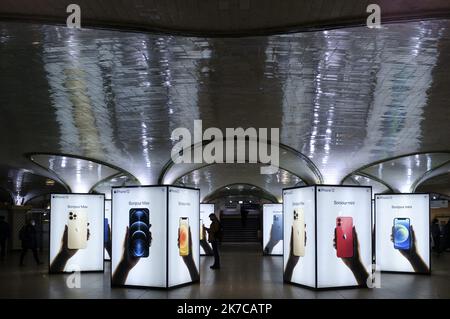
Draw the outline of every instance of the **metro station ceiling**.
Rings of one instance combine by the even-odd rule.
[[[450,150],[449,129],[450,109],[448,105],[450,98],[450,20],[433,20],[429,21],[386,24],[379,30],[362,27],[268,36],[228,38],[187,37],[90,29],[75,30],[53,25],[47,25],[0,22],[0,164],[16,167],[50,178],[58,177],[33,163],[23,154],[36,152],[69,154],[89,158],[119,167],[135,176],[141,184],[156,184],[164,170],[175,142],[171,138],[172,129],[185,127],[192,131],[194,119],[203,119],[203,128],[216,127],[220,129],[241,127],[280,128],[281,143],[306,156],[319,171],[325,183],[334,184],[367,164],[410,153]],[[247,172],[241,171],[242,183],[249,182]],[[210,188],[205,179],[200,181],[200,187]]]
[[[51,193],[65,193],[67,190],[64,185],[52,179],[44,177],[40,175],[34,174],[29,170],[15,168],[3,165],[0,165],[0,201],[12,202],[19,205],[25,204],[30,200],[36,197]]]

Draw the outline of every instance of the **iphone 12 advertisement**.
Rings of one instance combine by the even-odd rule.
[[[167,247],[167,187],[161,186],[159,187],[124,187],[112,189],[112,240],[111,281],[114,286],[166,287]]]
[[[309,186],[283,190],[284,244],[284,281],[303,285],[314,288],[334,288],[356,286],[367,286],[370,280],[372,265],[372,230],[371,187],[321,186]]]
[[[377,263],[382,271],[420,273],[430,273],[430,243],[429,222],[430,210],[429,201],[429,194],[375,194],[376,243],[375,247],[377,259]]]
[[[315,287],[316,273],[315,268],[316,248],[315,243],[316,239],[315,228],[315,186],[283,190],[283,247],[284,281],[294,283],[311,287]]]
[[[79,271],[103,271],[104,247],[104,195],[78,194],[51,194],[51,201],[49,273],[57,273]]]
[[[176,187],[168,187],[168,257],[168,287],[171,287],[200,280],[199,272],[200,262],[200,204],[199,191],[195,189],[182,188]]]
[[[200,204],[200,254],[203,255],[212,255],[213,253],[211,244],[209,242],[208,234],[206,230],[206,228],[210,228],[211,221],[209,217],[210,214],[214,214],[215,213],[215,209],[214,204]]]
[[[317,186],[317,277],[317,288],[327,288],[351,286],[366,286],[372,270],[372,192],[371,187],[323,186]]]
[[[263,251],[265,255],[283,255],[283,204],[263,204]]]
[[[104,251],[105,249],[104,258],[106,260],[111,260],[111,255],[112,243],[111,241],[112,237],[111,224],[111,200],[105,200],[105,206],[104,227]]]

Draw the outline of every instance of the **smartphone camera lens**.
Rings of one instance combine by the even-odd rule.
[[[68,214],[71,216],[74,214],[71,212]]]
[[[68,218],[71,220],[73,220],[73,217],[71,216]]]

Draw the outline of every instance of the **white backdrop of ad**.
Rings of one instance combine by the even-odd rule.
[[[317,254],[318,288],[353,286],[364,284],[356,279],[362,277],[364,270],[368,274],[372,267],[372,254],[371,187],[347,187],[317,186]],[[341,227],[346,230],[342,233],[338,232]],[[347,266],[347,264],[358,265],[359,267]],[[337,233],[335,242],[335,228]]]
[[[104,227],[104,195],[74,194],[51,194],[50,240],[50,272],[57,272],[88,271],[103,271],[104,247],[104,237],[103,233]]]
[[[430,211],[428,194],[378,194],[375,196],[376,240],[376,249],[377,263],[383,271],[408,272],[429,272],[430,264],[430,252],[429,239],[430,237],[429,226]]]
[[[175,286],[191,282],[200,279],[198,278],[200,259],[199,243],[200,227],[200,199],[198,190],[174,187],[169,187],[169,209],[168,214],[169,218],[168,222],[169,236],[168,242],[169,266],[169,287]]]
[[[104,235],[105,252],[104,254],[105,260],[111,260],[111,257],[106,246],[112,244],[110,243],[111,237],[111,200],[105,200],[105,206]]]
[[[285,275],[291,274],[290,278],[285,278],[287,281],[298,284],[315,287],[315,248],[315,186],[284,190],[283,195],[284,242],[284,249],[283,254]]]
[[[166,287],[166,266],[167,234],[166,230],[167,220],[167,187],[133,187],[113,188],[112,195],[112,284],[121,285],[155,287]]]
[[[214,204],[200,204],[200,220],[204,227],[209,228],[211,223],[211,221],[209,217],[209,215],[215,213],[215,208]],[[212,247],[211,245],[208,241],[208,236],[206,231],[206,235],[204,239],[204,244],[208,245],[211,249],[212,251]],[[200,244],[200,254],[202,255],[206,255],[205,251],[204,250]],[[200,240],[202,240],[201,237]]]
[[[283,204],[263,204],[263,245],[264,253],[268,255],[283,255]]]

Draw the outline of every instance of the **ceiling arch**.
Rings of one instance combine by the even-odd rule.
[[[261,168],[270,164],[262,165],[259,153],[252,161],[249,152],[250,148],[253,147],[259,150],[261,143],[266,143],[267,149],[271,149],[272,142],[259,139],[254,139],[250,138],[244,139],[241,138],[233,139],[226,137],[225,138],[193,144],[188,148],[183,149],[176,155],[166,163],[159,178],[159,184],[172,184],[183,176],[207,166],[214,165],[231,165],[228,163],[217,163],[209,164],[204,162],[198,163],[174,163],[188,151],[192,156],[198,149],[202,155],[202,150],[206,146],[213,148],[217,147],[223,150],[224,159],[228,155],[224,149],[227,142],[232,141],[234,146],[232,157],[235,165],[243,165],[244,163],[258,164]],[[298,177],[307,184],[319,184],[323,182],[323,178],[319,170],[315,165],[308,157],[294,149],[286,145],[280,144],[278,142],[274,145],[279,149],[279,162],[278,167],[283,170]],[[240,141],[245,145],[244,150],[245,155],[239,154],[237,146]],[[243,162],[237,163],[238,155],[242,155]]]
[[[25,169],[21,169],[5,165],[0,165],[0,187],[7,191],[11,198],[13,203],[17,205],[22,205],[32,198],[38,196],[51,193],[64,193],[68,191],[63,184],[53,179],[37,174]]]
[[[341,183],[345,183],[359,175],[367,178],[382,184],[386,187],[395,192],[401,192],[403,193],[414,192],[418,185],[427,179],[439,174],[443,171],[449,171],[450,165],[450,151],[432,151],[426,152],[411,153],[381,160],[364,166],[358,169],[345,177]]]
[[[144,184],[156,184],[172,148],[171,131],[177,127],[189,125],[196,119],[202,119],[207,127],[280,127],[280,141],[306,155],[320,171],[326,183],[337,184],[348,174],[368,163],[409,152],[423,152],[439,149],[450,149],[448,136],[450,65],[448,58],[450,50],[450,20],[443,19],[383,25],[383,29],[367,31],[367,27],[360,27],[272,36],[237,38],[214,38],[182,37],[84,28],[80,31],[53,25],[0,22],[0,34],[2,70],[0,74],[0,102],[2,113],[0,120],[0,162],[30,170],[52,178],[56,177],[23,157],[24,152],[34,151],[84,155],[114,164],[130,172]]]
[[[393,192],[389,185],[375,177],[360,172],[357,174],[353,174],[345,178],[342,183],[344,185],[351,185],[372,186],[372,198],[376,194],[388,192]]]
[[[433,193],[442,194],[448,199],[450,196],[450,173],[446,172],[429,178],[418,184],[415,190],[417,192],[426,192]]]
[[[59,180],[64,183],[70,192],[79,193],[88,193],[95,186],[99,183],[110,179],[119,174],[138,180],[129,173],[118,167],[101,161],[92,159],[85,157],[66,154],[46,153],[30,153],[25,155],[34,163],[58,176]]]
[[[111,191],[112,187],[130,186],[137,185],[141,185],[139,181],[135,178],[133,176],[122,173],[118,173],[118,174],[108,177],[100,181],[91,187],[89,193],[105,194],[105,199],[111,199]]]
[[[176,180],[175,183],[193,187],[200,189],[200,196],[201,200],[210,194],[228,185],[239,184],[249,184],[254,185],[260,188],[276,197],[278,201],[281,201],[282,189],[294,186],[302,181],[301,178],[285,170],[280,168],[277,174],[265,175],[260,174],[260,170],[261,164],[247,164],[216,164],[202,167],[190,172]]]
[[[244,183],[238,183],[234,184],[227,185],[214,191],[203,198],[203,202],[207,203],[221,198],[232,197],[241,197],[246,198],[253,197],[261,199],[265,199],[273,203],[278,203],[277,197],[263,189],[255,185]]]

